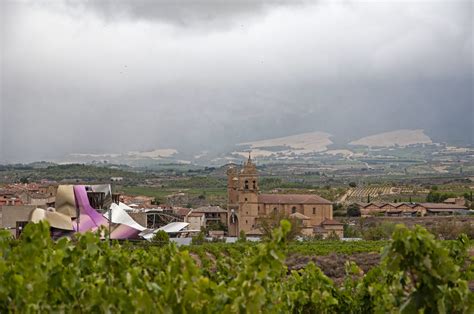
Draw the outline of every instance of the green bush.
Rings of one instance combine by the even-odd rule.
[[[169,244],[170,240],[169,241],[169,236],[165,231],[161,230],[157,231],[152,239],[152,243],[153,243],[159,246],[163,246]]]
[[[246,234],[244,230],[241,230],[239,234],[238,240],[236,241],[240,242],[244,242],[244,244],[247,240]]]
[[[191,244],[194,245],[201,245],[207,242],[204,231],[200,231],[196,236],[192,237]]]
[[[340,238],[335,231],[331,231],[327,236],[325,240],[332,241],[336,241],[340,240]]]
[[[362,236],[360,232],[355,227],[348,224],[344,224],[344,231],[343,229],[344,237],[347,238],[359,238]]]
[[[384,250],[380,264],[364,276],[355,263],[346,263],[347,276],[342,285],[336,285],[311,262],[304,269],[289,271],[285,263],[288,248],[287,235],[291,229],[290,222],[283,220],[273,232],[269,241],[260,243],[240,243],[229,245],[218,243],[179,249],[173,244],[164,246],[132,247],[115,242],[101,241],[99,233],[78,234],[72,241],[65,238],[55,241],[51,240],[47,223],[27,224],[19,241],[13,239],[8,231],[0,231],[0,313],[86,312],[95,313],[125,312],[188,313],[438,313],[474,313],[474,301],[466,283],[474,278],[467,250],[469,243],[465,236],[451,242],[449,246],[444,246],[422,227],[411,230],[399,225],[393,234],[392,241]],[[345,245],[341,242],[321,241],[321,245]]]
[[[369,227],[362,231],[362,238],[365,240],[385,240],[390,239],[396,225],[392,223],[388,222],[383,222],[370,227]]]

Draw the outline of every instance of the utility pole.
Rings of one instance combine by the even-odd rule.
[[[78,205],[77,204],[76,202],[76,213],[77,217],[76,221],[77,225],[77,232],[79,232],[80,228],[79,230],[80,224],[80,209]]]
[[[110,247],[112,243],[111,235],[111,231],[112,217],[112,206],[110,206],[109,209],[109,239],[109,243]],[[111,183],[110,188],[110,196],[111,198],[113,194],[112,193],[113,187]],[[112,198],[112,202],[113,204],[113,200]]]
[[[109,245],[111,245],[112,241],[111,236],[111,232],[112,216],[112,208],[110,208],[109,211],[109,227],[108,225],[109,229]]]

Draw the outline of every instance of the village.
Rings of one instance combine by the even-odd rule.
[[[334,207],[341,208],[340,204],[326,199],[312,192],[300,193],[279,193],[277,188],[271,193],[262,193],[259,186],[260,176],[256,165],[249,154],[248,160],[241,166],[231,164],[227,166],[227,203],[221,206],[200,200],[199,206],[185,206],[173,204],[156,204],[156,199],[150,196],[121,194],[113,190],[113,183],[124,179],[120,177],[111,177],[108,184],[84,184],[66,185],[46,180],[39,183],[14,183],[4,185],[0,190],[0,228],[10,230],[17,238],[28,221],[48,220],[52,228],[62,229],[65,235],[70,235],[70,231],[78,231],[82,207],[78,205],[76,192],[79,187],[83,187],[87,196],[87,206],[101,214],[116,228],[125,220],[144,234],[135,233],[132,238],[139,239],[150,238],[150,234],[159,230],[166,230],[172,238],[190,238],[202,232],[206,237],[218,239],[235,239],[242,235],[257,239],[264,235],[262,222],[272,219],[289,219],[299,226],[300,237],[313,238],[348,238],[344,233],[349,222],[346,217],[395,217],[406,219],[408,223],[411,218],[434,217],[469,217],[472,211],[466,205],[470,206],[470,200],[463,197],[451,197],[438,202],[394,202],[370,201],[370,194],[365,202],[347,202],[346,206],[350,209],[345,216],[334,215]],[[120,218],[107,216],[112,212],[112,203]]]

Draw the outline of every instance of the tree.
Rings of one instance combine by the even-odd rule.
[[[168,244],[169,244],[170,240],[169,241],[169,236],[165,231],[161,230],[157,231],[152,239],[152,243],[153,243],[159,246],[164,246]]]
[[[448,198],[456,197],[456,195],[452,193],[442,193],[430,191],[426,198],[427,203],[428,202],[432,202],[437,203],[442,202]]]
[[[345,238],[357,238],[361,237],[361,233],[355,227],[348,224],[344,224],[344,227],[343,234]]]
[[[440,198],[440,194],[437,192],[430,191],[427,196],[426,199],[427,202],[431,202],[435,203],[439,202]]]
[[[350,181],[349,186],[353,188],[357,187],[357,184],[355,182],[351,182]]]
[[[219,221],[212,221],[209,223],[208,223],[205,232],[206,230],[206,233],[210,231],[222,231],[227,232],[228,230],[228,229],[227,225],[218,220]]]
[[[152,205],[159,205],[164,203],[164,202],[163,198],[159,197],[155,197],[153,201],[152,200]]]
[[[245,242],[247,241],[246,234],[244,230],[241,230],[239,234],[239,236],[237,242]]]
[[[263,234],[263,238],[270,239],[272,234],[272,231],[279,226],[282,220],[287,220],[291,223],[291,227],[290,231],[286,235],[286,240],[290,241],[295,239],[297,236],[301,235],[302,224],[301,220],[295,218],[291,218],[287,213],[281,212],[276,211],[265,217],[259,219],[257,227]]]
[[[347,209],[347,215],[350,217],[360,217],[361,215],[361,213],[359,205],[355,203],[349,205]]]
[[[191,244],[194,245],[199,245],[203,244],[207,241],[205,237],[205,233],[204,231],[200,231],[196,236],[192,237]]]

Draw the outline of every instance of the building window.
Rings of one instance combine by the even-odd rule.
[[[297,210],[296,207],[293,207],[292,210],[292,214],[296,213]]]
[[[248,220],[246,220],[246,224],[248,224]]]
[[[254,179],[253,184],[253,188],[255,191],[256,187],[256,182]]]
[[[316,208],[313,208],[313,215],[317,214],[316,213]]]
[[[245,197],[245,201],[248,201],[247,197],[246,199]]]
[[[249,189],[249,182],[250,181],[246,180],[245,181],[244,189]]]
[[[273,211],[276,215],[277,211],[277,208],[275,208],[277,207],[273,208]]]

